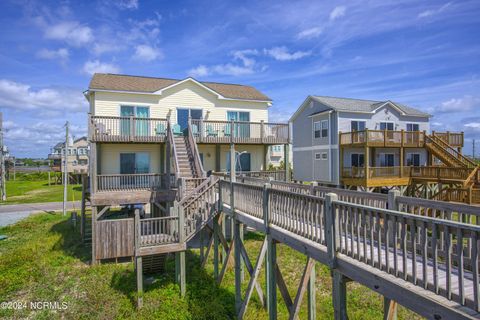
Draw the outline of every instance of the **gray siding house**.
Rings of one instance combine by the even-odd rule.
[[[405,166],[413,165],[420,166],[427,164],[427,151],[423,148],[409,148],[401,151],[397,148],[376,148],[366,149],[362,147],[357,148],[350,142],[350,147],[340,152],[340,133],[356,132],[360,135],[367,130],[372,130],[369,135],[377,133],[381,135],[387,130],[393,137],[393,132],[428,132],[430,128],[429,121],[430,115],[416,109],[391,101],[377,101],[309,95],[290,119],[293,137],[293,165],[294,179],[304,181],[317,181],[324,184],[341,185],[343,168],[364,167],[364,160],[368,160],[368,165],[374,167],[398,167],[402,161]],[[367,158],[365,152],[369,153]]]

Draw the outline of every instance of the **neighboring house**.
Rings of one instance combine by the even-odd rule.
[[[445,150],[432,150],[432,140],[443,139],[460,152],[463,145],[463,133],[437,133],[433,138],[430,134],[430,115],[416,109],[391,101],[376,101],[319,96],[308,96],[289,121],[292,122],[294,179],[302,181],[316,181],[326,184],[364,189],[392,186],[407,186],[410,182],[410,167],[420,167],[434,164],[434,156],[440,158],[449,157],[441,152]]]
[[[276,168],[278,168],[285,164],[284,157],[284,145],[274,145],[269,147],[268,160],[268,166],[272,166]],[[289,163],[291,164],[293,159],[293,155],[290,151],[289,156]]]
[[[88,142],[87,137],[82,137],[75,140],[70,139],[69,146],[67,150],[67,172],[72,176],[84,174],[88,173],[89,156],[88,155]],[[52,153],[48,154],[48,158],[51,162],[51,167],[52,171],[59,172],[64,172],[62,160],[65,154],[65,142],[60,142],[55,145],[52,149]]]

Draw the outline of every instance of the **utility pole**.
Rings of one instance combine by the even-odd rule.
[[[66,213],[67,194],[68,180],[68,156],[69,138],[69,122],[67,121],[65,125],[66,131],[65,140],[64,151],[63,172],[64,176],[63,177],[64,190],[63,209],[63,214],[65,217]]]
[[[1,168],[1,189],[2,201],[6,201],[6,194],[5,175],[5,165],[4,150],[5,152],[4,143],[3,122],[3,113],[0,112],[0,142],[1,150],[0,154]]]
[[[472,142],[473,146],[472,147],[472,157],[474,161],[475,159],[475,139],[473,139]]]

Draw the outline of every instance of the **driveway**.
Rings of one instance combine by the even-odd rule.
[[[6,205],[0,205],[0,226],[4,226],[16,223],[20,220],[25,218],[35,213],[44,212],[59,211],[63,210],[63,202],[49,202],[45,203],[24,204]],[[71,210],[74,208],[79,212],[81,203],[78,201],[76,202],[67,202],[67,210]]]

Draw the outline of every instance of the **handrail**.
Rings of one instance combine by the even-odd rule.
[[[167,137],[171,150],[173,150],[173,154],[172,153],[171,157],[173,156],[174,160],[174,164],[175,174],[176,180],[179,176],[179,168],[178,159],[175,142],[174,141],[172,128],[170,122],[171,121],[168,121],[167,126]]]
[[[468,167],[470,166],[474,167],[477,165],[472,161],[464,156],[456,150],[443,140],[435,135],[431,135],[426,137],[427,140],[429,140],[435,144],[446,150],[448,154],[456,159],[461,162]]]
[[[216,179],[216,177],[212,175],[204,180],[202,183],[192,190],[185,195],[184,195],[182,199],[180,199],[179,204],[182,205],[194,195],[196,194],[211,182],[211,180]]]
[[[188,121],[188,143],[192,153],[193,153],[195,168],[198,177],[205,177],[206,174],[203,168],[203,167],[197,145],[194,138],[191,123],[191,121]]]

